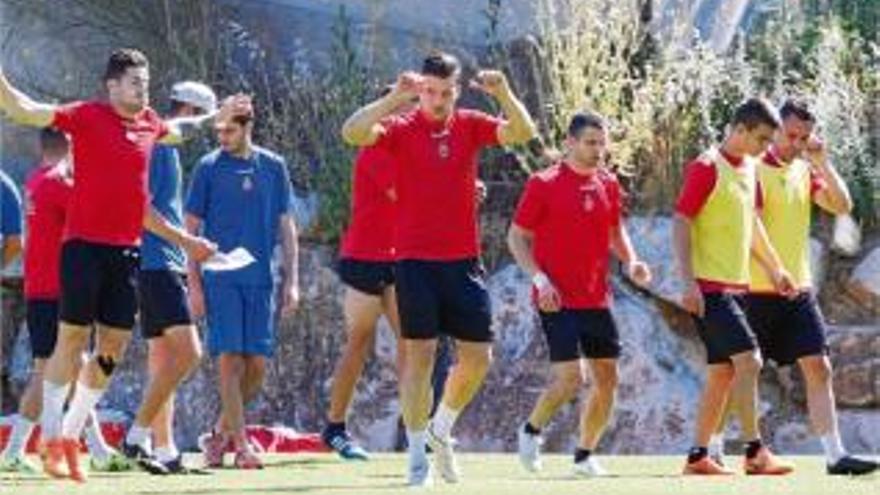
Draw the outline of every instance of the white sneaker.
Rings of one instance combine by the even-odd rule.
[[[524,424],[518,430],[518,451],[520,462],[525,469],[531,472],[539,472],[542,468],[542,463],[540,457],[540,453],[543,442],[543,438],[539,435],[534,435],[527,433],[524,429]]]
[[[581,462],[575,463],[573,471],[576,476],[585,477],[596,477],[607,476],[608,472],[598,463],[594,456],[591,456]]]
[[[407,482],[410,487],[431,487],[434,485],[433,470],[427,455],[423,454],[414,458],[411,456],[408,463],[408,480]]]
[[[40,468],[23,455],[2,455],[0,458],[0,472],[15,472],[25,474],[38,474],[42,472]]]
[[[454,447],[455,441],[451,438],[443,439],[435,435],[430,424],[426,431],[426,435],[427,443],[430,447],[435,457],[438,469],[443,479],[448,483],[458,483],[460,479],[460,471],[455,458],[454,451]]]

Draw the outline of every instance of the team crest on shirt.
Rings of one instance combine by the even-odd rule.
[[[592,192],[597,190],[597,185],[591,182],[581,186],[580,190],[584,192],[583,207],[585,211],[590,212],[595,208],[595,201],[593,197]]]
[[[438,154],[441,159],[447,159],[450,155],[450,150],[448,142],[443,141],[438,144]]]

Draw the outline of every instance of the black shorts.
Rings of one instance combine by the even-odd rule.
[[[443,333],[459,340],[473,342],[492,342],[490,302],[483,278],[484,271],[479,261],[475,259],[455,261],[400,260],[395,264],[396,294],[402,327],[402,337],[410,339],[434,339]]]
[[[608,309],[562,309],[556,312],[540,312],[540,317],[548,347],[551,362],[563,362],[577,360],[583,358],[593,359],[606,358],[616,358],[620,356],[621,350],[618,331],[614,319]]]
[[[128,247],[100,244],[79,240],[71,240],[64,243],[61,255],[61,289],[60,320],[70,324],[85,326],[95,323],[119,329],[131,329],[134,324],[137,307],[136,294],[136,279],[139,263],[139,252],[137,247]]]
[[[192,318],[189,310],[185,280],[182,274],[169,270],[141,270],[138,276],[138,297],[140,309],[140,320],[141,332],[145,339],[161,337],[168,328],[175,326],[192,325]]]
[[[381,296],[388,287],[394,284],[394,264],[390,262],[368,261],[349,258],[342,258],[337,261],[336,270],[338,275],[344,284],[356,290],[370,295]]]
[[[716,364],[729,362],[731,356],[757,348],[756,339],[750,327],[739,297],[726,293],[704,293],[705,313],[702,318],[695,317],[699,335],[706,348],[708,364]]]
[[[744,298],[744,307],[749,323],[755,334],[763,356],[781,366],[790,365],[802,357],[825,354],[828,350],[824,320],[813,293],[803,293],[792,299],[776,295],[766,295],[750,294]]]
[[[58,317],[58,299],[27,299],[26,304],[26,319],[33,359],[48,359],[53,353],[57,340],[59,322]]]

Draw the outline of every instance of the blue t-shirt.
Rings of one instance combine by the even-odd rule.
[[[154,146],[151,158],[149,172],[149,189],[151,200],[151,205],[166,219],[175,226],[182,227],[182,218],[181,167],[177,149],[171,146],[158,144]],[[150,232],[145,230],[142,238],[141,255],[141,268],[145,270],[170,270],[180,272],[185,271],[186,258],[181,248]]]
[[[22,209],[20,196],[12,180],[4,173],[0,170],[0,237],[15,235],[20,235],[22,232]]]
[[[247,286],[272,287],[271,261],[274,249],[279,240],[279,222],[282,215],[288,214],[291,201],[291,185],[286,165],[282,157],[262,148],[256,147],[249,160],[235,157],[222,150],[216,150],[202,157],[194,173],[185,207],[186,212],[202,220],[204,236],[218,245],[220,251],[227,252],[238,247],[244,247],[256,258],[256,262],[240,270],[224,272],[214,272],[206,271],[204,276],[206,283],[226,283]]]

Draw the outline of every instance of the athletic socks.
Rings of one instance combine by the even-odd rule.
[[[692,463],[697,462],[708,456],[708,449],[705,447],[694,446],[689,450],[688,455],[687,462]]]
[[[104,439],[103,434],[101,430],[100,423],[94,410],[92,410],[88,416],[89,420],[84,431],[85,442],[91,456],[103,459],[110,455],[111,449]]]
[[[3,454],[5,458],[19,457],[24,455],[27,442],[30,437],[36,423],[18,413],[13,423],[12,430],[10,434],[9,439]]]
[[[535,428],[530,422],[526,422],[523,428],[524,432],[530,435],[535,436],[540,435],[541,433],[541,429],[539,428]]]
[[[431,422],[431,428],[433,433],[439,438],[444,439],[451,437],[451,432],[460,411],[455,411],[448,407],[445,403],[441,403],[438,407],[436,412]]]
[[[49,381],[44,380],[43,384],[42,415],[41,421],[42,431],[42,439],[45,440],[56,438],[61,436],[64,411],[64,404],[70,391],[70,384],[59,385]]]
[[[173,461],[179,457],[180,453],[175,444],[173,442],[166,446],[158,447],[154,450],[155,459],[161,463],[167,463]]]
[[[827,462],[830,466],[836,463],[842,458],[848,454],[847,453],[842,444],[842,443],[839,433],[836,429],[831,432],[820,437],[821,442],[824,450]]]
[[[346,430],[346,422],[328,422],[326,426],[325,431],[329,434],[335,434],[344,433]]]
[[[143,427],[133,424],[129,430],[125,440],[127,444],[139,446],[149,453],[150,451],[151,429],[148,427]]]
[[[426,445],[427,447],[426,431],[424,430],[415,431],[411,430],[407,430],[408,453],[411,464],[414,459],[420,459],[426,456]]]
[[[590,457],[592,451],[588,449],[576,448],[574,455],[574,461],[576,464],[586,460]]]
[[[763,443],[761,439],[754,439],[756,440],[749,441],[746,445],[745,454],[746,458],[750,459],[755,457],[763,446]]]
[[[77,385],[73,398],[70,403],[68,411],[63,420],[62,429],[62,436],[66,438],[79,438],[90,415],[104,393],[104,389],[92,389],[80,382]]]
[[[715,457],[722,457],[724,452],[724,438],[722,434],[713,434],[710,438],[708,446],[708,455]]]

